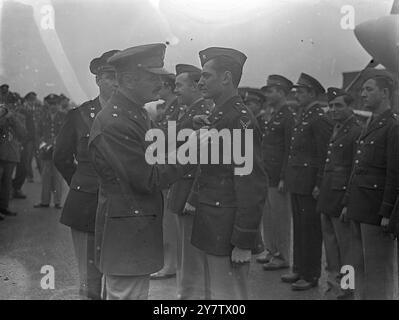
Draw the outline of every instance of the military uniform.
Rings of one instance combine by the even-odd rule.
[[[253,161],[253,169],[248,175],[235,175],[236,164],[200,164],[200,170],[194,189],[198,198],[192,233],[192,244],[199,249],[204,252],[205,274],[205,282],[208,287],[212,299],[248,299],[247,282],[249,263],[242,264],[232,267],[231,260],[232,251],[234,247],[251,250],[255,253],[263,252],[263,246],[261,240],[260,226],[266,191],[266,174],[262,165],[261,134],[256,120],[252,114],[245,106],[239,96],[233,96],[221,105],[216,105],[209,119],[211,128],[218,130],[227,129],[232,133],[233,129],[241,129],[241,150],[244,151],[245,143],[243,136],[246,129],[253,129],[253,149],[249,156]],[[208,61],[220,55],[227,55],[236,61],[242,66],[246,60],[246,56],[236,50],[224,48],[209,48],[200,52],[202,67]],[[219,144],[219,162],[223,157],[223,146]],[[207,163],[211,163],[209,158]]]
[[[270,120],[263,117],[259,119],[261,127],[263,130],[263,139],[262,144],[264,164],[268,175],[268,195],[263,216],[263,234],[265,245],[268,255],[271,255],[270,261],[267,255],[263,261],[268,263],[263,267],[267,270],[273,270],[289,266],[290,256],[291,234],[291,214],[289,194],[278,190],[279,181],[285,181],[286,169],[291,139],[291,132],[293,124],[293,115],[291,110],[288,105],[284,104],[272,112]],[[270,87],[282,87],[290,90],[292,86],[292,82],[284,77],[277,75],[272,75],[268,77],[267,84],[263,89]]]
[[[384,232],[380,226],[382,217],[390,218],[398,195],[399,185],[398,179],[399,175],[399,123],[397,115],[389,108],[370,122],[359,138],[351,181],[344,202],[347,206],[348,217],[358,223],[360,230],[353,241],[361,241],[363,249],[359,252],[351,253],[357,257],[360,265],[356,265],[355,272],[362,273],[364,268],[364,278],[361,280],[364,298],[369,299],[392,299],[394,290],[393,283],[393,260],[394,242],[388,233]]]
[[[325,115],[320,104],[316,101],[309,104],[295,120],[292,134],[286,174],[286,183],[288,190],[291,194],[291,199],[293,215],[293,233],[294,239],[293,252],[293,272],[298,275],[301,280],[313,285],[317,284],[321,271],[322,236],[320,215],[316,211],[316,200],[312,194],[315,187],[320,187],[328,144],[332,130],[332,124]],[[320,93],[324,90],[317,80],[305,74],[301,74],[297,86],[315,87]],[[294,282],[293,289],[297,289]]]
[[[40,144],[40,150],[39,148],[42,168],[42,183],[41,202],[35,207],[48,207],[51,199],[51,193],[53,193],[53,197],[54,205],[59,208],[61,207],[62,185],[62,177],[54,165],[53,159],[52,159],[55,140],[65,120],[65,113],[57,110],[53,115],[49,111],[43,115],[38,126],[38,133]],[[50,94],[44,99],[51,103],[57,103],[58,98],[55,94]]]
[[[91,129],[89,144],[89,149],[94,167],[99,177],[100,188],[95,230],[96,264],[106,277],[107,291],[107,299],[144,299],[148,297],[149,275],[161,269],[163,265],[163,236],[162,225],[163,199],[161,190],[166,188],[192,169],[193,165],[150,165],[144,155],[151,142],[145,140],[146,132],[153,127],[149,118],[143,107],[134,102],[119,91],[110,100],[107,107],[98,114]],[[115,67],[117,72],[124,72],[128,66],[134,64],[151,72],[160,72],[154,67],[162,67],[166,46],[161,43],[130,48],[116,54],[107,61]]]

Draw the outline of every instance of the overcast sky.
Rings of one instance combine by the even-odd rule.
[[[198,51],[210,46],[224,46],[239,49],[248,56],[241,85],[259,87],[263,85],[268,74],[283,74],[295,82],[301,71],[317,77],[325,86],[340,86],[342,82],[342,72],[362,69],[371,59],[358,43],[352,30],[344,30],[341,26],[341,6],[352,5],[355,10],[355,24],[389,14],[393,0],[225,0],[31,0],[4,0],[2,7],[1,36],[1,61],[0,80],[11,84],[11,89],[23,93],[34,89],[42,96],[51,92],[73,95],[79,90],[71,90],[66,83],[73,83],[89,98],[96,96],[96,86],[88,68],[90,60],[105,51],[154,42],[167,42],[166,67],[172,71],[177,63],[191,63],[199,66]],[[44,46],[40,28],[34,21],[33,6],[42,6],[47,2],[53,5],[55,14],[55,33],[61,44],[62,52]],[[54,52],[65,57],[72,68],[73,73],[61,70]],[[75,100],[83,99],[75,95]]]

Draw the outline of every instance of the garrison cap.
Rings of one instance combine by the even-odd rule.
[[[261,90],[265,90],[269,87],[273,87],[274,86],[287,88],[289,91],[293,86],[293,82],[288,79],[280,75],[269,75],[266,82],[266,86],[262,87]]]
[[[94,59],[90,62],[90,66],[89,67],[91,73],[95,75],[99,75],[101,72],[114,71],[115,71],[115,68],[106,61],[116,53],[121,51],[119,50],[112,50],[102,54],[101,56]]]
[[[7,95],[6,102],[10,104],[14,104],[18,102],[20,99],[20,97],[18,93],[14,92],[11,92]]]
[[[376,77],[381,78],[385,78],[386,79],[394,85],[395,85],[396,81],[394,75],[388,71],[384,69],[380,69],[368,68],[362,72],[361,78],[362,80],[361,82],[363,83],[371,78],[375,78]]]
[[[329,102],[340,96],[344,96],[348,95],[348,92],[343,89],[338,88],[334,87],[329,87],[327,90],[327,96],[328,102]]]
[[[128,71],[132,69],[140,68],[152,73],[156,74],[165,75],[172,74],[163,68],[164,64],[164,60],[166,48],[166,45],[161,43],[156,43],[154,44],[150,44],[137,46],[128,48],[117,53],[108,59],[108,63],[115,67],[116,71],[119,72]]]
[[[241,52],[237,50],[229,48],[215,47],[210,47],[199,52],[199,56],[201,61],[201,66],[204,66],[205,63],[217,57],[221,56],[225,56],[231,58],[236,62],[242,67],[247,59],[247,56]]]
[[[2,84],[0,87],[1,88],[7,88],[8,90],[9,86],[8,84]]]
[[[295,88],[300,87],[305,87],[310,88],[315,90],[317,94],[321,94],[325,93],[325,89],[324,88],[320,83],[320,82],[311,76],[305,73],[301,73],[296,85],[292,86]]]
[[[245,103],[246,102],[251,101],[255,101],[259,103],[264,103],[265,101],[266,100],[264,95],[260,89],[252,88],[247,88],[243,87],[238,89],[239,91],[239,93]]]
[[[59,96],[55,94],[50,94],[45,97],[44,98],[43,100],[49,104],[55,104],[59,102]]]
[[[37,96],[37,94],[35,92],[31,91],[32,92],[28,92],[24,97],[25,100],[32,98],[36,98]]]
[[[177,64],[176,67],[176,76],[177,76],[183,73],[187,73],[191,76],[197,81],[200,79],[201,75],[201,69],[195,66],[187,64]]]

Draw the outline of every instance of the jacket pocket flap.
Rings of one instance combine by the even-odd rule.
[[[385,178],[384,176],[366,175],[360,175],[356,176],[356,183],[359,187],[367,189],[382,190],[385,188]]]

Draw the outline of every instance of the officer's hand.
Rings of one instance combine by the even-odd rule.
[[[312,195],[314,199],[317,199],[320,193],[320,191],[318,187],[316,186],[315,186],[312,192]]]
[[[380,224],[384,232],[388,232],[388,227],[390,219],[385,217],[383,217]]]
[[[194,214],[196,209],[195,207],[190,204],[191,203],[186,202],[185,206],[183,210],[183,214],[188,214],[186,215],[193,214]]]
[[[205,126],[209,126],[211,124],[209,120],[208,119],[208,115],[197,115],[193,117],[193,126],[195,130],[202,128]]]
[[[234,247],[232,253],[231,257],[232,263],[246,263],[250,262],[251,256],[251,250],[243,249],[237,248],[239,247]]]
[[[284,180],[280,180],[278,186],[278,192],[280,193],[284,193],[286,192]]]
[[[342,210],[342,211],[339,218],[341,222],[347,223],[346,222],[348,221],[347,216],[347,207],[344,207]]]

